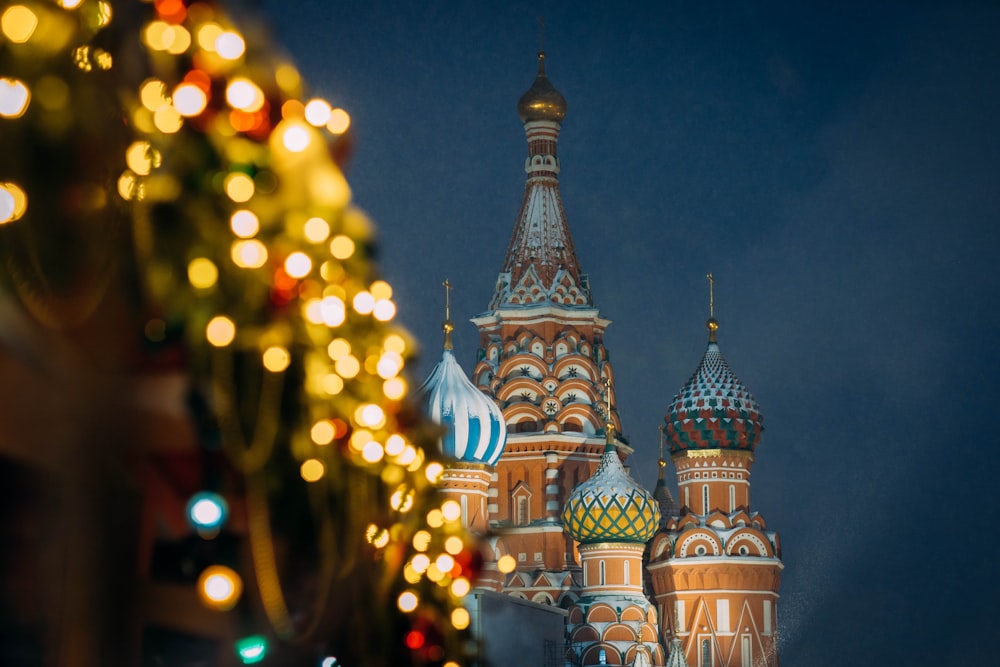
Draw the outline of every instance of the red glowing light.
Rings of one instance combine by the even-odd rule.
[[[154,5],[157,13],[162,20],[177,24],[183,22],[186,17],[187,10],[182,0],[155,0]]]
[[[406,635],[405,642],[408,648],[412,650],[417,650],[424,646],[425,641],[425,637],[423,633],[414,629]]]

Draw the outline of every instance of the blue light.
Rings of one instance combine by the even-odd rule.
[[[228,507],[226,502],[218,493],[203,491],[192,496],[187,505],[187,517],[192,526],[198,530],[209,531],[220,528],[224,523],[228,514]]]

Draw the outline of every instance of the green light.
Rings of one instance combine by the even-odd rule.
[[[238,640],[235,644],[236,651],[243,664],[253,664],[261,662],[266,657],[268,646],[268,642],[267,638],[261,635],[252,635]]]

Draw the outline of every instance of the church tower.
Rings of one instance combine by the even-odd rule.
[[[667,519],[664,529],[652,541],[648,568],[661,618],[663,637],[681,648],[690,667],[777,667],[776,606],[781,575],[780,542],[777,533],[767,530],[763,517],[749,508],[750,471],[763,427],[758,403],[722,357],[716,336],[718,323],[713,317],[708,321],[709,345],[695,373],[674,398],[666,416],[665,429],[677,475],[679,494],[677,515]]]
[[[571,539],[563,531],[559,514],[574,486],[590,478],[605,451],[600,403],[610,401],[610,420],[617,434],[622,430],[613,391],[614,376],[603,338],[608,322],[593,304],[588,278],[580,269],[559,192],[557,142],[567,107],[564,97],[552,86],[545,72],[544,53],[540,53],[537,77],[517,106],[527,137],[526,186],[503,266],[487,311],[472,319],[480,333],[479,360],[473,372],[473,382],[498,402],[508,429],[507,448],[497,464],[490,489],[489,518],[492,527],[502,530],[506,551],[516,559],[517,570],[507,583],[505,591],[534,601],[565,606],[575,598],[579,573]],[[615,438],[614,447],[623,457],[631,451],[621,438]]]
[[[598,469],[590,479],[577,486],[566,503],[562,517],[565,530],[577,541],[583,571],[581,596],[569,609],[566,630],[567,664],[649,667],[664,665],[664,653],[657,636],[657,616],[655,608],[644,595],[643,556],[646,544],[658,530],[660,519],[658,500],[629,477],[623,467],[613,440],[612,426],[608,423],[606,448]]]
[[[421,397],[424,413],[445,430],[439,441],[440,450],[451,460],[446,466],[439,484],[443,494],[460,504],[464,525],[481,535],[488,531],[488,489],[494,465],[503,452],[506,440],[506,428],[499,407],[471,383],[455,358],[451,336],[454,326],[450,319],[450,284],[446,279],[446,316],[443,324],[444,338],[442,357],[427,379],[415,393]]]

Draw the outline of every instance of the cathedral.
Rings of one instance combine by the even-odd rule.
[[[424,408],[445,430],[440,446],[452,460],[441,480],[442,490],[459,501],[467,527],[484,537],[485,565],[470,605],[482,604],[479,615],[516,603],[524,629],[521,644],[538,635],[538,648],[519,646],[519,664],[720,667],[777,667],[777,600],[782,567],[779,537],[750,506],[750,471],[763,427],[758,403],[724,360],[717,339],[718,321],[709,317],[707,349],[693,374],[672,399],[663,396],[666,411],[657,485],[651,493],[630,477],[624,464],[633,450],[623,434],[615,391],[615,376],[604,339],[609,322],[593,302],[589,278],[579,265],[559,190],[558,138],[568,105],[546,75],[544,54],[539,54],[538,75],[516,106],[527,137],[526,184],[506,255],[486,311],[471,319],[479,331],[479,349],[469,379],[452,350],[450,312],[446,314],[443,356],[421,389]],[[480,642],[496,647],[489,662],[502,667],[501,642],[480,627]],[[665,443],[676,473],[677,500],[666,485]]]

